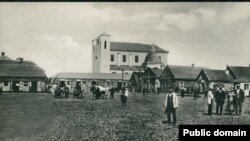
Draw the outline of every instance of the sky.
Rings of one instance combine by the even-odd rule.
[[[192,64],[199,66],[208,67],[212,69],[225,69],[226,65],[239,66],[249,66],[250,62],[250,3],[222,2],[183,2],[158,2],[152,3],[148,2],[132,3],[113,3],[67,2],[43,2],[37,3],[27,2],[23,3],[17,2],[6,3],[0,2],[0,52],[5,52],[5,54],[13,59],[20,57],[34,62],[46,71],[47,76],[51,76],[59,72],[92,72],[92,48],[91,41],[105,31],[111,35],[111,41],[144,43],[149,44],[155,44],[170,52],[169,55],[168,63],[172,65],[184,65],[188,66]]]

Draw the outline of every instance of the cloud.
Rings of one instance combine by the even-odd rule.
[[[249,20],[250,16],[250,4],[248,3],[239,3],[232,6],[232,7],[222,12],[221,17],[221,23],[223,23],[227,25],[231,25],[237,22],[241,22],[247,20]]]
[[[43,37],[42,38],[46,40],[48,44],[50,44],[51,47],[58,48],[71,48],[73,49],[80,48],[80,45],[70,37],[65,35],[53,35],[45,34],[41,36]]]

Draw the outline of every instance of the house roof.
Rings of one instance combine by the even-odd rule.
[[[250,76],[250,67],[246,67],[236,66],[229,66],[226,68],[230,70],[228,71],[231,71],[235,77],[236,79],[243,76]]]
[[[0,77],[45,77],[46,75],[44,70],[34,63],[30,61],[24,61],[6,60],[1,60],[0,63]]]
[[[130,79],[132,79],[132,76],[138,84],[139,80],[140,82],[140,73],[138,72],[133,72]]]
[[[188,66],[179,66],[171,65],[167,65],[163,72],[162,73],[161,77],[164,78],[168,77],[172,77],[176,79],[194,80],[196,80],[196,79],[198,75],[202,69],[205,69],[205,67]],[[166,71],[170,71],[170,73],[163,73]]]
[[[216,81],[229,82],[233,80],[232,76],[231,75],[227,75],[225,71],[226,70],[217,70],[203,69],[203,71],[210,82],[211,81]]]
[[[158,77],[160,77],[163,71],[162,69],[156,69],[154,68],[150,70]]]
[[[106,80],[122,80],[122,74],[105,73],[84,73],[68,72],[63,72],[59,73],[51,77],[51,78],[58,79],[91,79],[96,80],[94,79],[99,80],[99,79]],[[130,80],[131,74],[123,74],[123,80]]]
[[[123,69],[125,71],[139,71],[141,67],[142,66],[134,66],[120,65],[121,66],[114,65],[110,65],[110,69],[111,71],[114,70],[122,70]]]
[[[240,77],[234,80],[233,82],[238,83],[250,83],[250,76],[243,76],[241,77]]]
[[[12,60],[10,57],[6,56],[4,52],[2,52],[0,57],[0,61],[3,61]]]
[[[113,51],[121,51],[136,52],[150,52],[150,51],[152,47],[152,45],[146,44],[136,43],[120,42],[111,42],[110,45],[110,50]],[[155,46],[156,53],[169,53],[169,52],[161,48],[156,45]]]

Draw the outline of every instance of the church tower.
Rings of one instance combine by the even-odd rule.
[[[92,72],[95,73],[110,73],[110,35],[105,32],[102,33],[102,34],[97,37],[97,38],[92,41],[92,48],[93,46],[92,53]]]

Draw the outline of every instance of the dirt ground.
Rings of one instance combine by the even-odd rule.
[[[164,94],[148,94],[144,96],[142,94],[136,93],[130,94],[128,100],[128,105],[126,108],[122,107],[119,94],[115,94],[115,99],[106,99],[92,100],[92,96],[90,93],[86,93],[84,99],[72,99],[72,96],[66,99],[54,99],[53,95],[45,94],[5,94],[0,96],[0,140],[7,141],[49,141],[53,140],[68,141],[78,141],[82,140],[97,141],[108,141],[112,140],[119,141],[125,140],[156,141],[163,141],[178,140],[178,126],[169,128],[166,122],[166,116],[164,113],[163,105],[164,101]],[[207,105],[203,98],[195,100],[191,97],[179,97],[179,107],[177,111],[177,124],[246,124],[250,124],[250,105],[249,98],[244,104],[243,113],[240,117],[236,116],[232,116],[225,113],[221,116],[217,115],[210,116],[206,115],[207,111]]]

